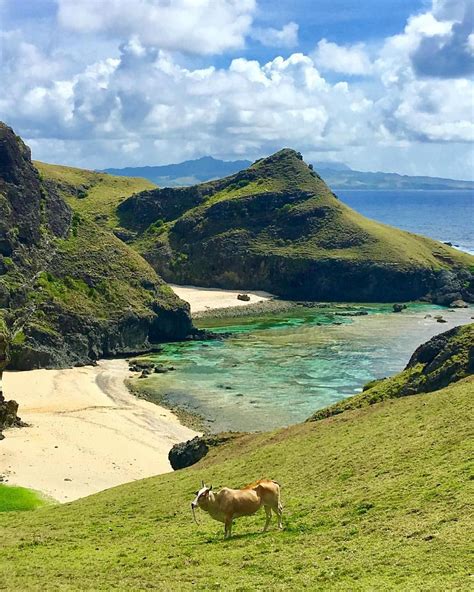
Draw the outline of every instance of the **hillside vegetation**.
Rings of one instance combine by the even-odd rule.
[[[474,536],[468,490],[473,471],[468,461],[473,434],[471,417],[474,382],[472,375],[435,393],[390,400],[320,421],[307,423],[271,433],[246,436],[214,450],[197,465],[184,470],[121,486],[69,504],[43,508],[29,513],[0,515],[2,542],[0,553],[0,587],[5,590],[89,591],[158,589],[163,591],[212,590],[234,591],[275,590],[467,590],[473,582],[469,567],[469,542]],[[189,505],[202,478],[215,486],[241,486],[261,476],[270,476],[282,483],[285,531],[262,534],[264,515],[237,520],[234,538],[224,543],[222,525],[201,514],[199,527],[192,522]]]
[[[447,304],[457,298],[472,299],[474,258],[433,240],[396,229],[365,218],[340,202],[323,181],[293,150],[285,149],[230,177],[196,186],[176,189],[149,190],[130,197],[118,206],[120,224],[131,233],[129,240],[167,281],[230,288],[264,289],[288,298],[315,300],[376,301],[406,300],[426,297]]]
[[[4,484],[0,484],[0,512],[24,511],[31,510],[44,506],[47,502],[36,492],[25,488],[10,486]]]
[[[116,226],[118,220],[116,210],[120,203],[135,193],[157,187],[150,181],[143,178],[118,176],[77,168],[34,161],[35,166],[44,182],[50,183],[58,189],[62,196],[74,210],[83,215],[91,215],[96,223],[107,225],[112,228]]]
[[[33,165],[29,149],[9,127],[0,124],[0,315],[7,329],[12,368],[61,367],[89,362],[101,356],[149,350],[154,342],[184,338],[193,331],[188,306],[171,291],[146,261],[111,232],[107,217],[115,212],[117,204],[134,190],[150,185],[145,181],[120,179],[55,165],[41,165],[41,175]],[[68,204],[75,201],[73,210]]]

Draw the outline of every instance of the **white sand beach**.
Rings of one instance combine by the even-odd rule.
[[[126,360],[105,360],[94,367],[90,366],[63,370],[37,370],[5,373],[3,382],[5,396],[20,403],[19,416],[32,427],[10,429],[4,432],[6,437],[0,444],[0,474],[8,478],[8,483],[33,488],[61,502],[70,501],[123,483],[171,471],[167,456],[173,444],[194,437],[197,433],[181,424],[172,412],[154,404],[137,398],[130,394],[123,381],[130,375]]]
[[[182,299],[190,303],[191,313],[195,313],[207,310],[244,306],[272,299],[274,296],[268,292],[262,291],[230,290],[207,288],[186,285],[184,286],[169,284],[175,293]],[[249,301],[237,300],[238,294],[246,294],[250,297]]]

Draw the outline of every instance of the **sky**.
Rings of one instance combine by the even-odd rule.
[[[35,159],[81,167],[98,168],[165,164],[208,155],[225,159],[256,159],[288,146],[302,152],[307,161],[343,162],[355,169],[468,179],[474,178],[474,0],[0,0],[0,117],[30,144]]]

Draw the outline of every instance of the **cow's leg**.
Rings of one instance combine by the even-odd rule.
[[[232,516],[227,516],[225,522],[225,534],[224,539],[229,538],[231,537],[232,525]]]
[[[264,507],[266,515],[266,519],[263,531],[266,532],[270,523],[272,514],[272,511],[270,507],[265,505]]]
[[[272,508],[275,513],[277,514],[278,518],[278,527],[280,530],[283,529],[282,518],[283,507],[279,497],[277,501],[275,504]]]

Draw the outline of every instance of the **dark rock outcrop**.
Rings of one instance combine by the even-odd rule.
[[[64,183],[42,179],[31,161],[30,150],[9,127],[0,123],[0,312],[11,333],[11,369],[25,369],[47,367],[64,367],[92,362],[99,357],[146,352],[156,343],[186,338],[194,332],[190,319],[189,306],[178,298],[139,255],[121,241],[110,230],[96,226],[94,219],[74,213],[63,198]]]
[[[243,435],[240,433],[221,433],[223,434],[208,435],[200,437],[198,436],[185,442],[175,444],[169,452],[168,457],[171,465],[174,470],[182,469],[193,465],[206,456],[211,448],[222,445]]]
[[[4,438],[2,431],[7,428],[14,427],[22,427],[25,425],[18,416],[18,403],[13,400],[5,400],[0,392],[0,441]]]
[[[409,370],[422,366],[421,375],[417,376],[414,385],[409,382],[401,389],[401,394],[412,394],[412,392],[429,392],[440,389],[469,375],[474,373],[474,324],[456,327],[434,337],[417,348],[410,359],[405,369]]]

